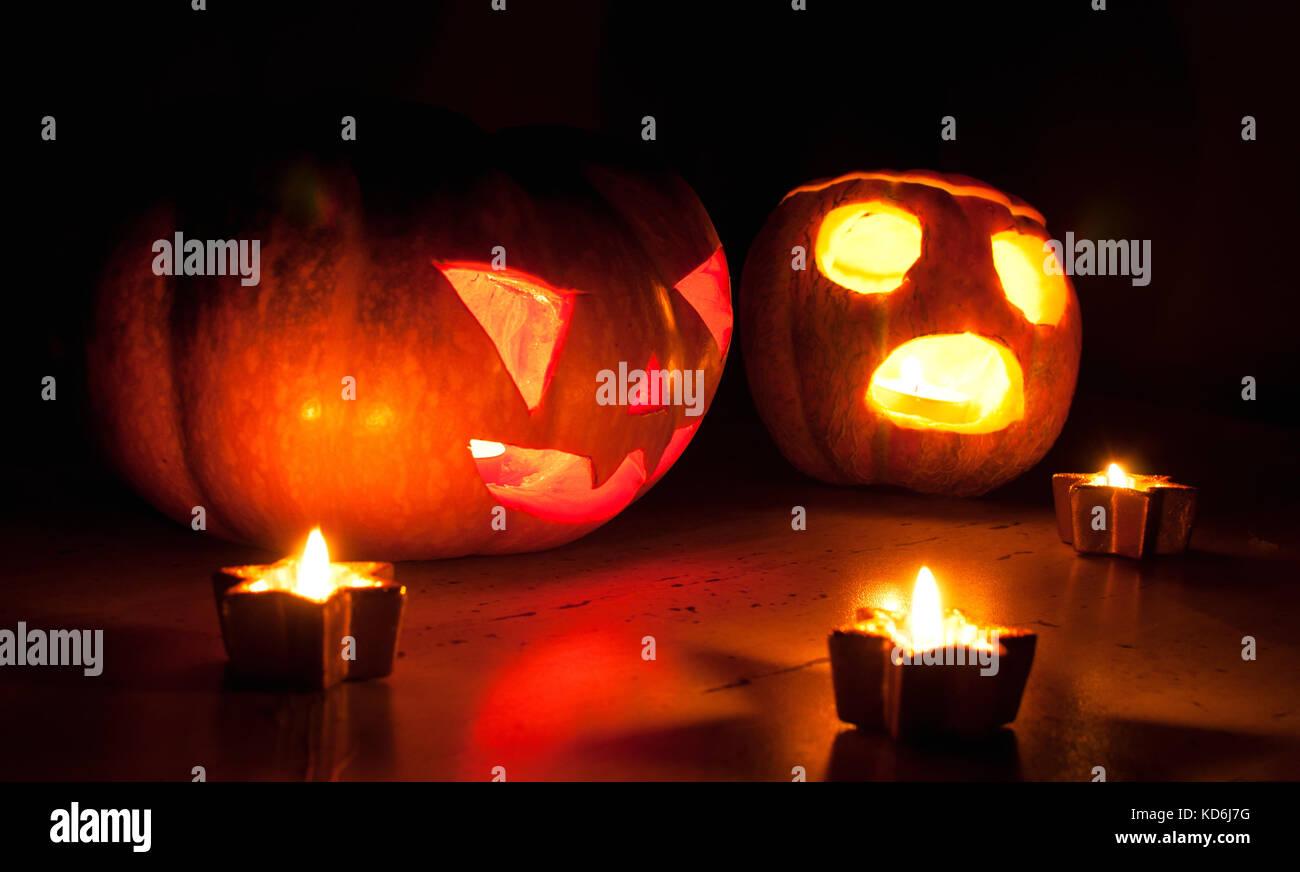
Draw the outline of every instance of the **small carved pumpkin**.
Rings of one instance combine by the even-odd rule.
[[[740,307],[743,356],[757,408],[783,454],[803,472],[832,483],[888,483],[927,493],[978,495],[1010,480],[1042,458],[1063,427],[1075,387],[1081,348],[1081,320],[1075,292],[1059,269],[1047,269],[1045,219],[1027,204],[974,179],[922,171],[857,173],[800,187],[786,196],[752,246],[744,268]]]

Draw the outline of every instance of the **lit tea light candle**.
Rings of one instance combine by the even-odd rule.
[[[287,557],[273,564],[223,568],[214,575],[214,587],[225,646],[233,667],[242,674],[265,679],[293,681],[324,689],[341,681],[385,676],[391,673],[406,594],[405,588],[393,581],[393,564],[376,562],[332,563],[320,528],[311,531],[301,557]]]
[[[1118,555],[1139,558],[1153,555],[1178,554],[1185,551],[1196,518],[1197,488],[1174,483],[1167,476],[1127,474],[1118,464],[1110,463],[1105,473],[1057,474],[1053,476],[1053,495],[1059,535],[1064,543],[1071,544],[1081,553]]]
[[[1015,719],[1033,660],[1037,635],[1027,630],[977,626],[955,609],[943,611],[938,586],[929,568],[920,568],[909,608],[887,609],[858,608],[854,624],[833,631],[828,641],[838,717],[863,729],[886,730],[896,739],[929,734],[983,735]]]
[[[1131,476],[1126,475],[1118,464],[1111,462],[1106,472],[1094,476],[1091,483],[1101,485],[1108,485],[1112,487],[1131,488],[1135,487],[1135,479]]]
[[[979,400],[953,388],[932,383],[926,380],[921,362],[914,356],[908,356],[901,362],[899,378],[878,377],[873,380],[871,387],[872,396],[893,413],[939,421],[961,421],[975,419],[980,416]]]

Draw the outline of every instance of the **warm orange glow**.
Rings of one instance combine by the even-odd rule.
[[[644,450],[636,449],[629,453],[615,471],[600,486],[595,486],[591,458],[555,449],[537,449],[476,439],[470,441],[470,450],[481,478],[492,496],[507,508],[520,510],[539,518],[560,523],[587,523],[607,520],[629,505],[647,479]]]
[[[436,264],[494,344],[502,361],[531,412],[538,407],[554,373],[555,364],[572,316],[574,292],[555,289],[538,277],[514,270],[493,270],[487,264],[469,263]]]
[[[322,411],[322,407],[319,399],[313,398],[302,404],[300,414],[301,418],[306,421],[316,420],[320,418]]]
[[[832,179],[822,180],[797,187],[785,195],[784,200],[801,193],[816,192],[847,181],[862,180],[874,180],[924,185],[942,190],[956,197],[973,197],[1001,204],[1017,217],[1028,217],[1044,227],[1046,223],[1042,214],[1026,203],[1014,201],[1003,192],[971,179],[969,184],[959,183],[917,172],[863,172],[859,171],[846,174]]]
[[[956,608],[944,613],[936,580],[928,567],[921,567],[914,586],[910,608],[885,608],[873,610],[871,617],[857,625],[858,630],[874,635],[890,637],[896,645],[909,655],[946,646],[956,646],[992,652],[997,644],[993,634],[1002,632],[1000,628],[981,628],[967,620]]]
[[[1112,463],[1108,467],[1107,474],[1107,478],[1109,485],[1117,487],[1129,487],[1132,483],[1132,479],[1125,475],[1122,468],[1118,464]]]
[[[994,265],[1009,301],[1023,312],[1030,323],[1055,326],[1063,315],[1068,297],[1068,291],[1062,269],[1057,264],[1057,274],[1051,274],[1045,269],[1046,258],[1055,256],[1044,252],[1044,238],[1013,231],[1007,231],[993,236],[991,240]]]
[[[988,433],[1004,428],[1024,415],[1023,375],[1016,357],[1007,347],[971,333],[922,336],[898,346],[873,373],[867,393],[867,402],[884,412],[897,426],[915,429],[939,429],[965,433]]]
[[[394,414],[392,408],[386,404],[381,403],[375,405],[368,413],[366,417],[366,423],[367,427],[375,429],[386,427],[391,424],[394,418]]]
[[[1092,483],[1114,487],[1127,488],[1132,488],[1136,486],[1135,478],[1126,474],[1120,465],[1114,463],[1110,463],[1106,472],[1095,476]]]
[[[907,211],[882,201],[848,204],[832,210],[822,220],[815,243],[815,261],[822,274],[842,287],[863,294],[887,293],[900,285],[907,271],[920,256],[922,233],[918,219]]]
[[[241,583],[239,588],[249,592],[281,591],[322,603],[341,588],[372,587],[379,586],[381,582],[365,577],[352,567],[364,564],[331,563],[327,545],[319,527],[310,532],[301,556],[297,558],[287,557],[269,566],[258,576]]]

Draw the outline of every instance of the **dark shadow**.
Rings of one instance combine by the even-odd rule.
[[[826,777],[828,781],[1015,781],[1022,777],[1015,733],[1008,729],[1001,729],[981,739],[934,738],[896,743],[886,732],[868,732],[857,729],[847,729],[837,734],[832,747]]]
[[[758,718],[731,717],[684,725],[626,733],[582,743],[574,748],[572,756],[584,760],[583,767],[605,768],[616,778],[630,770],[643,778],[646,771],[654,771],[669,779],[676,777],[694,780],[727,780],[731,779],[788,780],[790,774],[774,764],[773,748],[763,740],[765,730]],[[608,766],[600,767],[601,761],[608,761]]]
[[[1097,762],[1106,767],[1107,781],[1176,780],[1295,780],[1300,778],[1300,742],[1241,731],[1206,729],[1145,721],[1115,720],[1106,723],[1105,749],[1108,759]],[[1286,708],[1286,703],[1279,700],[1279,710]]]
[[[104,690],[166,692],[190,692],[215,689],[220,686],[224,665],[224,654],[218,640],[191,631],[141,624],[109,625],[104,619],[78,614],[47,614],[24,619],[28,632],[39,630],[48,634],[53,630],[103,629],[102,649],[99,653],[101,672],[94,676],[86,675],[83,665],[31,666],[13,672],[22,684],[63,687],[91,692]],[[17,622],[13,621],[3,625],[14,631]]]
[[[317,781],[395,779],[390,687],[382,680],[343,683],[327,690],[289,691],[228,673],[216,710],[219,761],[209,769],[209,780],[294,780]]]

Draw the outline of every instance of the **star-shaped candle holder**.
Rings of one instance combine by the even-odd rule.
[[[224,643],[233,668],[241,675],[271,681],[299,684],[323,690],[342,681],[384,677],[392,672],[406,593],[405,588],[394,581],[393,564],[380,562],[330,563],[321,538],[318,552],[312,553],[319,531],[314,531],[302,558],[286,558],[272,564],[223,568],[215,573],[213,581]]]
[[[1197,505],[1197,489],[1170,481],[1166,475],[1127,475],[1114,463],[1107,472],[1086,474],[1057,474],[1053,476],[1053,494],[1059,534],[1063,542],[1070,544],[1080,553],[1114,555],[1140,559],[1153,555],[1175,555],[1185,551],[1194,525]]]
[[[833,630],[828,639],[834,696],[839,719],[869,731],[886,731],[896,740],[941,736],[981,737],[1016,718],[1033,662],[1038,636],[1025,629],[975,626],[956,610],[942,611],[933,575],[922,567],[910,609],[858,608],[852,624]]]

